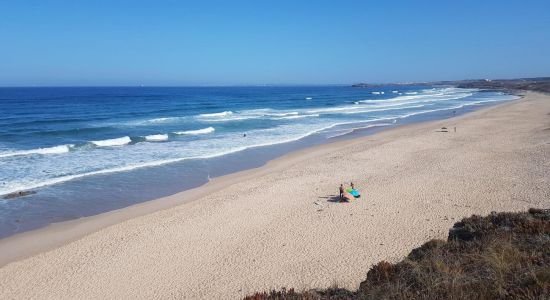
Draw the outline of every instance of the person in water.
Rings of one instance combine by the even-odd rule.
[[[342,201],[344,198],[344,188],[342,183],[339,188],[340,201]]]

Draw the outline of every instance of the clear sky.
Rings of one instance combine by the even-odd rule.
[[[502,78],[550,76],[550,0],[450,1],[335,1],[264,0],[246,1],[202,1],[76,0],[52,1],[0,0],[0,86],[98,85],[190,85],[307,84],[444,80],[471,78]]]

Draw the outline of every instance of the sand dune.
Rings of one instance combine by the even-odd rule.
[[[60,241],[77,238],[79,234],[108,224],[145,210],[165,208],[176,202],[180,205],[130,219],[102,229],[49,251],[7,264],[0,269],[0,299],[139,298],[232,299],[256,291],[289,286],[300,288],[327,287],[333,284],[355,289],[373,263],[383,259],[392,261],[400,259],[412,249],[430,239],[446,237],[448,228],[462,217],[494,211],[516,211],[534,207],[550,207],[550,97],[529,92],[523,99],[450,119],[400,127],[362,138],[320,146],[296,152],[275,160],[263,167],[216,179],[200,191],[185,192],[140,206],[77,222],[56,231],[56,227],[0,241],[0,257],[5,261],[15,257],[14,253],[50,244],[45,240],[55,236]],[[352,203],[333,203],[339,184],[351,181],[362,191],[362,198]],[[439,132],[442,127],[450,128],[449,132]]]

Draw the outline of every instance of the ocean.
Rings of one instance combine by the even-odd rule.
[[[518,98],[499,92],[449,87],[401,86],[370,88],[356,88],[345,86],[258,86],[254,87],[87,87],[61,88],[0,88],[0,198],[19,191],[35,191],[31,195],[9,199],[0,199],[0,238],[56,222],[92,215],[156,198],[201,185],[214,177],[262,165],[267,161],[290,151],[412,122],[450,117],[489,105]]]

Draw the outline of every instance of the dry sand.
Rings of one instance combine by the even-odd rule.
[[[524,99],[478,111],[457,118],[404,126],[362,138],[315,147],[290,154],[269,163],[264,167],[217,179],[200,190],[186,192],[131,208],[58,227],[51,227],[0,241],[0,256],[5,261],[72,239],[76,239],[57,248],[5,265],[0,270],[0,299],[47,298],[57,299],[98,298],[151,298],[232,299],[257,291],[286,286],[302,289],[335,285],[356,289],[371,265],[381,260],[398,261],[412,249],[432,238],[446,238],[448,229],[461,218],[473,214],[487,214],[493,211],[516,211],[534,207],[550,207],[550,97],[529,92]],[[351,181],[363,192],[363,198],[352,203],[337,203],[332,201],[337,195],[339,184]],[[83,233],[151,209],[165,208],[176,203],[180,205],[120,222],[77,239]],[[451,130],[447,133],[437,131],[444,126]]]

